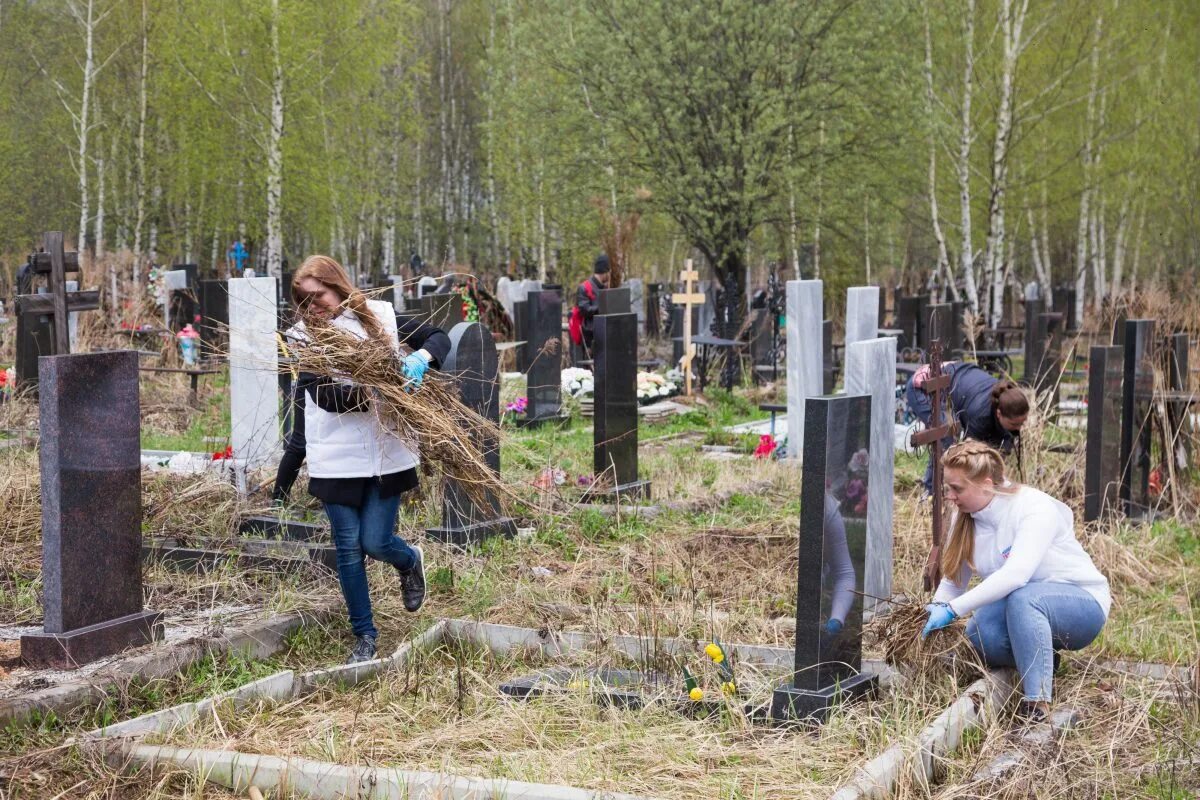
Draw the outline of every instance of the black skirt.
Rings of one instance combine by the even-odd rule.
[[[355,507],[362,507],[367,490],[373,485],[377,485],[381,497],[387,498],[399,495],[418,487],[419,483],[417,468],[411,468],[407,470],[374,477],[326,478],[310,478],[308,489],[310,494],[325,503]]]

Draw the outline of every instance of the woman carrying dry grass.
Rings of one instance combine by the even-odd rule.
[[[310,475],[309,492],[323,502],[336,548],[339,580],[356,640],[349,663],[374,659],[378,632],[374,625],[363,555],[391,564],[399,572],[405,610],[416,612],[425,600],[424,553],[395,534],[401,493],[417,487],[418,455],[405,441],[384,426],[372,410],[370,393],[347,379],[301,371],[296,389],[304,398],[305,445]],[[368,299],[352,285],[342,266],[330,257],[309,256],[293,278],[292,293],[303,320],[287,332],[302,350],[320,328],[333,328],[362,340],[364,348],[373,344],[398,353],[401,333],[413,350],[399,366],[409,389],[418,389],[429,364],[443,360],[451,348],[447,335],[434,326],[412,322],[400,332],[392,305]]]
[[[952,446],[943,458],[946,496],[958,509],[942,560],[943,579],[935,595],[923,636],[948,625],[956,618],[974,612],[966,634],[989,667],[1016,667],[1021,677],[1024,696],[1022,711],[1032,722],[1046,719],[1052,694],[1056,650],[1079,650],[1091,643],[1103,627],[1111,605],[1108,583],[1075,537],[1071,509],[1039,490],[1007,481],[1003,461],[999,452],[980,442],[970,441]],[[966,589],[973,573],[984,579],[973,589]]]

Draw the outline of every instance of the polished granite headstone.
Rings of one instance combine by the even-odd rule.
[[[835,704],[868,694],[877,685],[877,676],[862,672],[862,595],[870,493],[871,397],[839,395],[807,398],[800,519],[794,671],[792,680],[774,690],[771,706],[771,718],[778,721],[812,719],[823,720]]]
[[[836,369],[833,346],[833,324],[831,320],[823,320],[822,325],[822,394],[833,394],[836,378]]]
[[[954,334],[955,324],[952,305],[948,303],[931,304],[926,307],[925,316],[928,328],[928,341],[931,342],[936,339],[940,341],[947,359],[951,361],[954,357]]]
[[[19,297],[13,306],[16,319],[16,338],[15,369],[17,385],[22,389],[36,389],[38,378],[38,359],[43,356],[54,354],[55,335],[52,316],[46,315],[23,313],[22,309],[23,301]]]
[[[1052,289],[1053,310],[1064,315],[1065,331],[1074,332],[1078,330],[1076,314],[1076,289],[1071,286],[1059,286]]]
[[[200,280],[199,285],[199,302],[201,319],[199,331],[202,340],[209,348],[218,347],[227,335],[229,320],[229,282],[225,280]]]
[[[751,322],[749,332],[749,345],[752,367],[758,365],[772,365],[772,359],[774,331],[770,310],[766,308],[759,308],[751,311]]]
[[[824,383],[823,366],[823,283],[819,280],[788,281],[786,285],[786,310],[788,458],[801,459],[805,420],[805,398],[821,395]]]
[[[646,315],[646,296],[645,285],[641,279],[634,278],[626,280],[623,286],[628,288],[630,295],[630,310],[637,315],[639,322],[639,328],[645,331]]]
[[[864,287],[848,287],[847,292],[845,331],[845,344],[847,348],[851,343],[877,338],[880,326],[881,290],[876,286],[866,286]]]
[[[897,296],[896,323],[895,327],[901,330],[901,347],[925,348],[927,344],[926,335],[926,310],[929,300],[929,295],[920,295],[916,296]]]
[[[1135,519],[1143,519],[1150,515],[1153,502],[1150,496],[1149,479],[1151,470],[1152,410],[1154,383],[1154,353],[1155,321],[1150,319],[1134,319],[1124,322],[1124,367],[1122,400],[1121,473],[1120,496],[1126,515]]]
[[[952,353],[956,350],[963,350],[967,345],[966,319],[967,305],[964,300],[956,300],[950,303],[950,318],[955,322],[951,325],[950,344],[946,346],[946,353]]]
[[[563,419],[561,396],[562,328],[562,298],[558,290],[542,290],[528,293],[526,307],[529,340],[525,346],[529,365],[527,373],[527,408],[524,418],[518,421],[523,425],[539,425],[548,421],[555,421]]]
[[[605,315],[609,314],[632,313],[632,295],[630,287],[626,285],[616,288],[601,289],[598,294],[598,314]]]
[[[529,338],[528,307],[528,300],[524,297],[513,302],[513,321],[515,342],[528,342]],[[515,353],[514,357],[516,370],[523,373],[527,371],[529,364],[528,350],[522,345],[515,348]]]
[[[638,422],[636,388],[637,358],[637,318],[634,313],[595,316],[594,459],[594,482],[585,499],[590,502],[629,497],[649,497],[650,481],[638,480]]]
[[[1034,385],[1037,379],[1044,354],[1046,345],[1044,333],[1039,327],[1039,318],[1045,311],[1045,301],[1037,298],[1026,298],[1024,305],[1024,369],[1022,381],[1030,385]]]
[[[864,590],[865,613],[869,615],[874,612],[877,603],[889,601],[892,595],[893,545],[894,461],[896,410],[895,380],[893,376],[896,362],[896,338],[884,336],[847,345],[845,361],[845,392],[851,395],[869,395],[871,399],[869,495],[868,503]]]
[[[1038,392],[1054,391],[1055,399],[1052,408],[1056,409],[1060,377],[1062,373],[1062,330],[1064,315],[1056,312],[1038,314],[1034,324],[1034,337],[1039,352],[1037,364],[1032,383]]]
[[[42,565],[44,632],[21,636],[21,661],[31,667],[71,668],[162,637],[161,614],[144,610],[141,573],[141,488],[138,356],[135,350],[42,357],[39,369],[40,455],[43,561]]]
[[[1092,346],[1089,351],[1088,370],[1088,396],[1085,474],[1084,522],[1095,521],[1118,508],[1118,497],[1121,478],[1122,388],[1124,370],[1124,349],[1117,346]]]
[[[450,329],[451,350],[443,366],[443,371],[455,378],[460,400],[481,416],[493,422],[499,422],[499,360],[494,340],[489,330],[480,323],[462,322]],[[512,537],[515,533],[515,521],[501,515],[495,496],[489,495],[484,502],[475,502],[458,481],[448,478],[443,483],[442,526],[426,530],[426,535],[437,540],[459,546],[468,546],[497,535]],[[488,467],[498,474],[500,469],[500,445],[494,436],[477,436],[472,442],[483,454]]]

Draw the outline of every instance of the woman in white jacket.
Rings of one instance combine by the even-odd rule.
[[[351,664],[375,658],[377,633],[374,623],[363,556],[391,564],[399,573],[404,606],[410,613],[419,610],[426,595],[422,549],[409,544],[395,534],[400,495],[417,486],[418,455],[407,444],[379,422],[367,393],[348,381],[301,372],[295,392],[304,399],[305,454],[309,465],[309,493],[322,501],[330,522],[337,553],[338,575],[356,641],[350,659]],[[447,334],[433,326],[409,320],[399,327],[392,304],[368,299],[353,286],[342,267],[332,258],[318,255],[307,258],[292,280],[292,294],[303,320],[287,332],[290,338],[303,347],[308,324],[329,324],[362,339],[386,341],[398,352],[402,342],[412,349],[399,366],[410,387],[418,388],[429,364],[438,365],[451,349]]]
[[[966,628],[968,637],[989,667],[1017,667],[1024,691],[1023,713],[1035,722],[1046,718],[1052,696],[1054,663],[1056,650],[1081,650],[1099,635],[1112,605],[1108,584],[1074,535],[1073,514],[1067,506],[1038,490],[1006,481],[1001,454],[981,442],[969,441],[952,446],[943,457],[945,494],[958,510],[942,559],[943,578],[933,600],[923,635],[949,624],[954,618],[974,613]],[[966,589],[973,574],[983,578],[974,588]]]

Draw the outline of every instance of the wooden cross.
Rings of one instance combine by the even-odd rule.
[[[931,548],[924,571],[923,580],[925,590],[930,592],[936,590],[941,578],[940,564],[944,530],[942,489],[943,469],[941,463],[943,452],[942,440],[946,437],[957,435],[958,429],[953,419],[943,422],[942,413],[952,376],[942,374],[942,345],[939,339],[933,339],[929,349],[929,359],[930,374],[921,388],[930,397],[931,407],[930,426],[925,430],[913,434],[911,440],[912,446],[929,446],[931,450],[933,483],[932,488],[932,525]]]
[[[30,264],[34,275],[46,275],[50,291],[45,294],[18,295],[15,299],[15,311],[18,317],[52,316],[54,333],[52,355],[62,355],[70,352],[69,324],[69,313],[99,309],[99,290],[67,293],[65,276],[67,272],[80,272],[78,252],[64,252],[63,233],[58,231],[45,233],[43,251],[30,255]]]
[[[705,294],[694,291],[693,282],[699,279],[698,273],[693,268],[693,263],[691,259],[687,259],[679,277],[680,281],[684,284],[684,291],[680,293],[674,293],[671,299],[674,304],[684,306],[683,325],[683,355],[679,362],[685,377],[685,394],[690,396],[692,392],[692,362],[695,356],[695,347],[692,343],[692,332],[691,327],[692,317],[691,310],[694,305],[703,305],[706,300]]]

